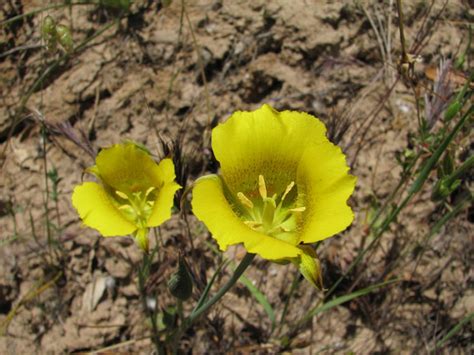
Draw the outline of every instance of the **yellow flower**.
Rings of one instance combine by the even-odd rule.
[[[315,285],[320,285],[319,263],[315,252],[308,244],[328,238],[348,227],[353,222],[353,213],[347,202],[355,187],[356,178],[348,173],[345,157],[340,148],[331,143],[326,137],[326,129],[323,123],[307,113],[288,111],[278,112],[268,105],[264,105],[254,112],[236,112],[223,124],[218,125],[212,132],[212,147],[216,158],[220,163],[220,174],[201,177],[195,183],[192,202],[193,212],[208,228],[223,251],[230,245],[243,243],[248,252],[257,254],[266,259],[281,262],[290,261],[296,264],[304,276]]]
[[[133,143],[124,143],[115,145],[100,152],[96,158],[96,165],[86,170],[94,175],[103,183],[87,182],[75,187],[72,197],[72,202],[86,226],[96,229],[105,237],[116,236],[133,235],[142,249],[148,250],[148,241],[147,237],[148,229],[159,225],[170,218],[174,194],[180,187],[175,181],[174,165],[171,159],[164,159],[157,165],[147,152]]]

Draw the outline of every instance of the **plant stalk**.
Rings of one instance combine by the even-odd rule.
[[[206,302],[199,302],[198,304],[191,313],[188,318],[184,319],[180,327],[177,331],[173,336],[174,349],[176,349],[178,343],[181,338],[185,332],[193,323],[200,316],[207,311],[225,295],[239,279],[254,259],[255,254],[247,253],[241,261],[237,268],[235,269],[234,273],[230,279],[226,283],[213,297]]]

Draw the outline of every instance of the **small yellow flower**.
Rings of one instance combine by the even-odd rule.
[[[133,235],[142,249],[148,250],[148,229],[159,225],[170,218],[174,194],[180,187],[175,181],[174,165],[171,159],[167,158],[156,164],[147,152],[133,143],[124,143],[115,145],[100,152],[96,158],[96,165],[86,170],[94,175],[103,183],[87,182],[75,187],[72,197],[72,202],[86,226],[96,229],[105,237],[116,236]]]
[[[194,213],[208,228],[223,251],[230,245],[243,243],[248,252],[257,254],[266,259],[281,262],[291,261],[299,267],[301,274],[316,286],[320,284],[320,267],[314,249],[307,245],[330,237],[348,227],[353,222],[353,213],[347,202],[355,187],[356,178],[348,173],[345,157],[340,148],[331,143],[326,137],[326,129],[323,123],[309,114],[290,111],[278,112],[268,105],[264,105],[254,112],[236,112],[223,124],[218,125],[212,132],[212,146],[216,158],[220,163],[220,174],[202,177],[196,181],[193,191],[192,207]]]

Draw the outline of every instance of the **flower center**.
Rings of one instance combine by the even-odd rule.
[[[119,197],[122,202],[120,202],[119,210],[123,213],[125,217],[134,223],[141,228],[146,228],[148,219],[152,212],[155,201],[151,193],[157,188],[155,187],[150,187],[148,190],[128,193],[126,193],[119,191],[115,191],[115,194]]]
[[[296,219],[297,214],[306,210],[305,206],[296,206],[296,198],[294,202],[288,201],[288,196],[295,186],[294,180],[290,182],[283,193],[277,194],[276,192],[272,197],[268,196],[267,187],[263,176],[259,174],[258,185],[258,192],[259,198],[253,199],[248,198],[244,193],[238,191],[237,197],[243,207],[243,214],[242,218],[245,224],[255,230],[295,245],[298,244],[296,233],[297,223]]]

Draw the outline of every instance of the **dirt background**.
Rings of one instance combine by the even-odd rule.
[[[150,353],[154,349],[148,336],[151,326],[144,316],[137,286],[137,270],[142,255],[130,238],[102,238],[93,230],[83,228],[70,202],[71,191],[83,178],[84,168],[92,165],[96,150],[130,138],[144,144],[160,158],[173,143],[182,166],[177,175],[188,184],[203,174],[218,169],[209,147],[209,128],[226,119],[234,110],[252,110],[267,102],[277,108],[307,111],[327,123],[330,137],[343,147],[358,183],[351,203],[357,215],[353,226],[341,235],[324,242],[317,250],[323,263],[325,286],[330,287],[354,259],[361,245],[367,244],[369,216],[396,187],[402,170],[395,156],[409,146],[408,136],[417,131],[416,99],[411,86],[399,77],[397,67],[400,51],[395,1],[342,2],[304,1],[187,1],[184,18],[179,0],[165,8],[158,2],[137,1],[129,14],[57,65],[23,103],[34,82],[62,53],[48,53],[41,45],[39,30],[42,19],[47,13],[71,28],[76,45],[114,21],[117,11],[89,6],[50,10],[0,29],[0,149],[2,153],[0,215],[0,323],[10,322],[0,341],[0,354],[12,354],[88,352],[119,344],[115,351]],[[272,334],[270,321],[263,308],[242,284],[238,284],[217,306],[186,333],[180,348],[186,353],[307,353],[427,353],[459,321],[474,311],[472,210],[464,210],[433,237],[418,265],[411,252],[403,255],[404,246],[416,246],[445,211],[431,201],[429,186],[414,199],[382,239],[378,248],[335,290],[337,296],[398,276],[401,282],[318,315],[304,327],[293,333],[294,323],[324,295],[302,281],[289,304],[288,314],[280,331]],[[441,58],[453,58],[467,41],[467,25],[474,17],[472,1],[403,1],[408,46],[423,59],[415,67],[414,82],[421,99],[433,88],[427,69],[437,66]],[[159,229],[161,249],[149,286],[161,310],[174,302],[165,285],[180,252],[184,254],[201,281],[210,278],[223,256],[211,251],[216,245],[202,225],[189,215],[189,229],[178,213]],[[247,275],[267,297],[279,318],[297,271],[293,267],[273,264],[257,258]],[[473,353],[472,323],[468,323],[438,351],[453,354]],[[0,7],[0,21],[51,4],[42,1],[5,1]],[[53,192],[51,181],[45,177],[45,171],[55,168],[60,179],[57,188],[57,202],[46,194]],[[225,255],[239,260],[243,251],[235,247]],[[469,147],[469,139],[457,142],[459,154]],[[221,284],[230,272],[229,267],[217,282]],[[46,214],[49,218],[50,244],[46,224]],[[184,306],[190,311],[194,301]]]

